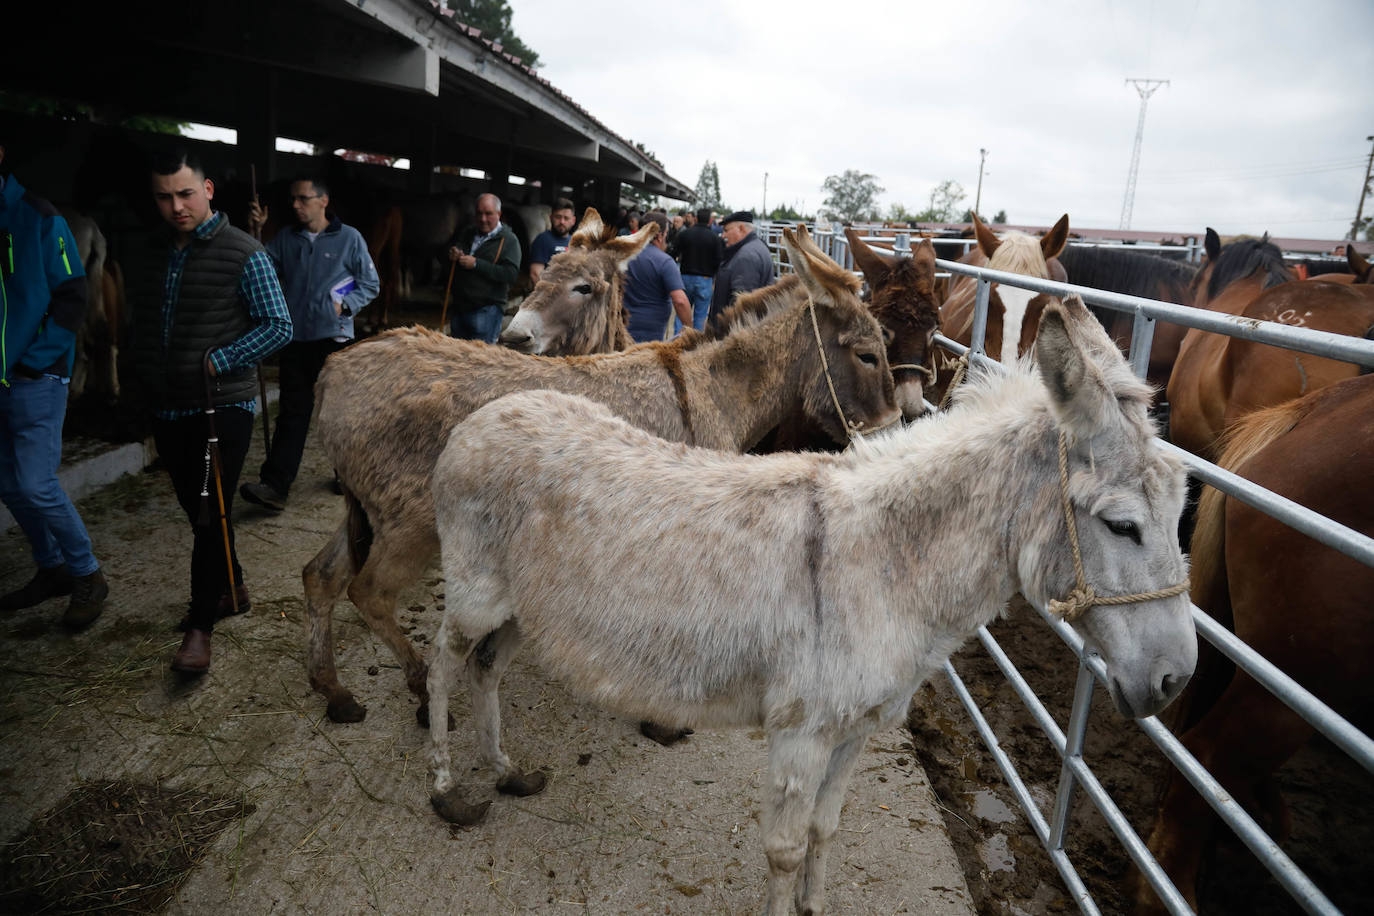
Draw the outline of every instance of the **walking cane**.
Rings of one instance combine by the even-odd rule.
[[[440,333],[447,333],[446,328],[446,316],[450,298],[451,286],[456,266],[456,260],[452,260],[446,286],[441,313],[441,320],[439,329]]]
[[[203,358],[203,375],[206,397],[205,415],[208,429],[206,458],[207,472],[201,495],[208,499],[208,478],[213,476],[218,507],[220,525],[225,551],[228,575],[228,590],[234,614],[239,614],[237,594],[227,517],[224,500],[222,467],[214,418],[215,413],[209,371],[209,348]]]
[[[270,455],[271,449],[271,444],[268,403],[265,376],[259,365],[258,376],[258,384],[262,408],[262,418],[265,454]],[[255,163],[250,163],[250,179],[251,199],[253,204],[258,205],[259,199],[256,189],[256,170]],[[256,240],[261,241],[261,225],[253,225],[252,234]]]

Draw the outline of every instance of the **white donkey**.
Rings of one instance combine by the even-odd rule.
[[[1035,604],[1056,607],[1108,664],[1110,693],[1125,716],[1155,714],[1177,695],[1193,672],[1197,650],[1175,530],[1185,496],[1182,468],[1156,447],[1146,409],[1151,395],[1076,296],[1043,314],[1033,366],[1024,360],[1009,373],[974,374],[951,411],[858,443],[844,454],[733,455],[661,441],[584,399],[547,391],[512,394],[482,407],[454,429],[432,477],[448,600],[429,677],[435,810],[449,821],[475,822],[489,803],[469,807],[455,785],[447,743],[447,703],[459,659],[465,657],[481,754],[505,791],[523,795],[543,787],[543,773],[522,774],[500,748],[498,681],[521,640],[574,691],[621,714],[687,727],[764,727],[770,742],[761,827],[769,869],[767,913],[822,912],[827,853],[854,764],[868,735],[902,720],[914,691],[978,628],[1000,615],[1018,590]]]

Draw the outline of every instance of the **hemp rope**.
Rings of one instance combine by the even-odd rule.
[[[1061,430],[1059,435],[1058,454],[1061,488],[1061,501],[1067,525],[1072,550],[1076,579],[1076,585],[1063,600],[1051,600],[1048,607],[1049,613],[1067,622],[1073,622],[1093,606],[1109,606],[1130,604],[1177,596],[1189,590],[1189,583],[1187,579],[1177,585],[1142,593],[1117,596],[1099,596],[1087,583],[1082,561],[1077,528],[1069,493],[1066,434]]]
[[[846,417],[842,408],[831,376],[815,310],[814,301],[808,293],[807,302],[807,311],[809,315],[818,349],[822,369],[833,404],[849,439],[862,436],[867,432],[876,432],[901,421],[900,411],[893,420],[866,431],[860,429],[862,424],[853,424]]]
[[[964,380],[969,363],[969,354],[966,352],[956,360],[945,362],[944,369],[952,365],[955,367],[955,372],[942,397],[939,407],[942,411],[947,407],[952,398],[954,392]]]

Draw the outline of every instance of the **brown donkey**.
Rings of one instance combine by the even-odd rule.
[[[409,689],[421,699],[417,720],[427,725],[426,666],[393,618],[396,595],[417,578],[439,549],[429,480],[452,427],[482,405],[514,391],[546,388],[579,394],[608,405],[620,417],[662,438],[733,452],[744,451],[798,407],[838,439],[847,427],[873,430],[899,418],[880,326],[858,299],[858,280],[823,255],[802,229],[783,238],[798,274],[743,298],[747,311],[727,338],[709,341],[694,332],[670,341],[639,345],[623,353],[561,358],[530,356],[476,342],[453,339],[419,328],[387,332],[330,357],[318,381],[319,435],[344,487],[348,517],[304,571],[308,636],[307,668],[311,685],[328,699],[328,714],[334,722],[361,721],[366,711],[338,681],[333,658],[332,610],[345,588],[369,627],[389,646],[401,663]]]
[[[595,208],[588,208],[572,236],[569,248],[554,257],[499,339],[503,345],[524,353],[547,356],[570,356],[626,350],[633,342],[628,333],[623,314],[624,271],[629,261],[641,252],[659,230],[653,221],[631,236],[617,238],[614,226],[605,226]]]

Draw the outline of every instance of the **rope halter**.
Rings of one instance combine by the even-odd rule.
[[[1187,579],[1176,585],[1147,592],[1117,596],[1099,596],[1087,583],[1082,560],[1076,523],[1069,492],[1069,483],[1066,434],[1061,429],[1058,442],[1058,457],[1061,487],[1061,500],[1071,546],[1076,578],[1076,585],[1063,600],[1050,600],[1048,607],[1049,613],[1067,622],[1073,622],[1094,606],[1124,605],[1177,596],[1188,591],[1189,583]]]
[[[808,292],[807,299],[807,308],[818,349],[822,369],[833,404],[848,439],[862,436],[867,433],[878,431],[899,422],[901,418],[900,412],[892,421],[865,430],[861,421],[856,424],[848,420],[841,406],[829,368],[816,314],[814,301]]]

